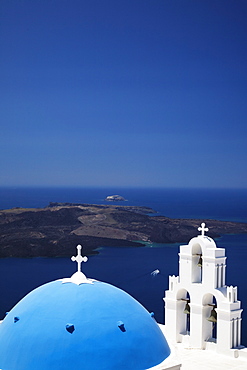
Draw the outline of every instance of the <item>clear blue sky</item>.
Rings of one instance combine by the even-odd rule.
[[[1,121],[0,144],[0,186],[23,186],[27,185],[44,186],[110,186],[215,187],[247,187],[247,0],[19,0],[0,0],[0,72],[1,76],[0,93],[0,117]]]

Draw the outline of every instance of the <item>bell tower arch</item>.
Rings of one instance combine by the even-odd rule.
[[[199,243],[195,243],[192,248],[192,261],[191,270],[192,268],[191,275],[191,281],[194,283],[201,283],[202,281],[203,266],[202,259],[203,261],[202,251],[201,247]]]
[[[210,293],[208,293],[203,296],[202,302],[203,308],[202,312],[203,326],[204,328],[203,333],[204,337],[202,338],[204,343],[211,342],[217,343],[217,310],[216,312],[217,306],[217,301],[215,297]]]

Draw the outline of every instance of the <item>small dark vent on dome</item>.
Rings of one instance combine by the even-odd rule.
[[[14,323],[18,322],[20,319],[20,318],[16,316],[15,318],[14,316]]]
[[[121,321],[119,321],[118,324],[119,329],[123,332],[126,332],[126,330],[124,326],[124,323]]]
[[[72,334],[74,332],[75,328],[73,324],[67,324],[66,326],[66,330],[70,333]]]

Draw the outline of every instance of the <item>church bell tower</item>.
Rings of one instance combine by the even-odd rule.
[[[165,321],[166,333],[174,342],[183,343],[192,348],[209,349],[213,349],[220,353],[228,354],[232,353],[241,347],[241,303],[237,298],[237,287],[230,286],[226,286],[225,282],[226,270],[226,265],[225,248],[217,248],[213,239],[204,234],[209,230],[205,226],[204,222],[198,229],[201,234],[190,240],[189,245],[180,245],[179,262],[179,276],[169,276],[169,288],[165,293]]]

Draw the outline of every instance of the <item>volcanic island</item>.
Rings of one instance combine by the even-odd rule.
[[[236,234],[247,233],[247,223],[213,220],[183,219],[174,219],[158,215],[153,209],[145,207],[87,204],[63,203],[51,202],[46,208],[14,208],[0,211],[0,258],[9,257],[67,257],[74,253],[75,245],[79,244],[83,245],[83,255],[98,254],[97,248],[105,246],[114,247],[140,247],[149,243],[185,243],[194,236],[200,223],[205,222],[209,230],[208,235],[213,238],[226,234]]]

